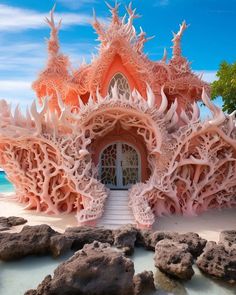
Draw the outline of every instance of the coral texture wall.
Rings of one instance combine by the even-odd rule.
[[[141,226],[152,226],[156,216],[176,213],[194,215],[211,208],[236,206],[236,122],[234,114],[226,115],[217,107],[213,105],[208,96],[210,87],[192,72],[186,59],[182,56],[180,44],[183,33],[187,26],[184,22],[173,39],[173,56],[168,62],[165,53],[162,61],[151,62],[143,52],[144,43],[149,39],[143,31],[137,34],[133,26],[133,21],[137,16],[131,6],[127,7],[128,20],[118,18],[118,5],[110,8],[112,15],[111,23],[106,26],[101,25],[95,16],[93,25],[101,42],[98,56],[88,65],[82,65],[77,71],[69,72],[69,59],[59,52],[58,32],[60,25],[56,27],[52,10],[51,17],[47,21],[52,29],[48,45],[49,56],[47,65],[33,84],[41,107],[37,107],[37,101],[33,102],[29,110],[23,116],[18,106],[13,113],[6,101],[0,101],[0,165],[6,172],[9,179],[15,184],[17,200],[26,204],[26,208],[50,214],[58,214],[75,212],[79,224],[95,222],[102,216],[106,200],[110,191],[99,181],[97,167],[94,163],[93,146],[107,136],[111,138],[118,125],[124,130],[131,130],[136,133],[135,138],[142,138],[140,146],[144,144],[150,173],[147,181],[133,185],[129,191],[129,205],[132,209],[137,224]],[[128,96],[120,91],[116,82],[108,93],[109,80],[117,70],[125,72],[131,91]],[[212,118],[201,121],[196,101],[201,98],[211,112]]]

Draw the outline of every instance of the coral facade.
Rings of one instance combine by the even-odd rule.
[[[151,226],[155,220],[155,216],[177,213],[193,215],[211,208],[218,208],[236,205],[236,131],[234,114],[228,116],[211,103],[208,97],[209,86],[192,72],[186,59],[182,57],[180,42],[186,26],[185,21],[173,39],[173,55],[168,63],[165,54],[161,61],[151,62],[143,52],[143,46],[148,39],[143,31],[137,35],[132,22],[137,16],[130,5],[127,9],[129,20],[120,19],[118,15],[118,5],[110,8],[112,15],[111,23],[107,26],[102,25],[95,16],[93,25],[99,37],[100,43],[99,54],[90,65],[82,65],[79,70],[69,72],[69,59],[59,52],[58,30],[60,26],[55,25],[52,10],[51,18],[47,20],[51,28],[51,35],[48,44],[49,57],[47,67],[32,85],[42,106],[40,110],[34,101],[24,117],[17,107],[13,116],[10,107],[5,101],[0,101],[0,165],[14,184],[18,201],[27,204],[27,208],[51,214],[67,213],[75,211],[79,224],[95,222],[102,216],[109,189],[99,177],[99,164],[94,159],[99,159],[100,152],[97,148],[101,142],[111,142],[120,137],[125,142],[132,142],[140,152],[142,161],[142,173],[141,182],[132,184],[129,190],[129,205],[132,209],[137,224],[141,226]],[[202,122],[199,116],[199,110],[196,102],[200,97],[212,112],[212,118]]]

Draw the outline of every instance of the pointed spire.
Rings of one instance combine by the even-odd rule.
[[[138,36],[137,35],[137,40],[136,44],[137,52],[141,53],[143,49],[145,43],[150,40],[154,38],[156,36],[146,37],[146,32],[143,31],[142,27],[140,27],[140,32]]]
[[[49,53],[53,56],[57,55],[59,51],[59,44],[58,33],[61,26],[61,22],[62,20],[59,21],[58,25],[55,24],[54,17],[54,13],[56,6],[55,4],[50,12],[50,18],[47,18],[46,16],[45,20],[51,29],[50,37],[48,41],[48,49]]]
[[[104,42],[105,38],[105,31],[103,26],[99,21],[96,16],[96,12],[93,8],[93,21],[92,25],[94,29],[98,35],[99,36],[99,40],[102,42]]]
[[[107,2],[105,2],[109,9],[112,15],[112,22],[115,24],[120,24],[120,19],[118,13],[119,15],[118,8],[119,10],[120,2],[119,4],[116,0],[115,2],[115,6],[113,7]]]
[[[173,33],[173,40],[172,38],[173,46],[173,58],[182,56],[181,43],[182,35],[183,37],[183,32],[186,30],[188,26],[185,21],[183,21],[178,32],[179,33]]]

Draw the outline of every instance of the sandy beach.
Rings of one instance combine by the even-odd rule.
[[[152,229],[158,230],[175,231],[182,233],[192,231],[198,233],[202,237],[208,240],[218,241],[219,233],[223,230],[227,230],[236,229],[236,208],[217,210],[211,210],[198,216],[193,216],[189,217],[172,215],[173,216],[165,216],[158,218]],[[28,225],[37,225],[45,223],[49,225],[57,231],[62,232],[68,227],[77,226],[77,222],[75,217],[75,213],[57,216],[53,215],[48,215],[29,210],[25,210],[23,205],[11,199],[15,195],[12,193],[0,194],[0,216],[6,216],[4,217],[15,216],[23,217],[28,220]],[[15,228],[10,231],[19,231],[24,226],[19,226]]]

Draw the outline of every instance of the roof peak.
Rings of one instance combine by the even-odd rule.
[[[110,45],[112,41],[119,39],[124,39],[128,41],[137,52],[142,53],[144,45],[147,41],[154,37],[146,37],[146,31],[145,33],[140,26],[140,32],[138,35],[133,24],[134,19],[141,17],[139,14],[136,14],[136,8],[132,9],[132,1],[126,8],[127,13],[122,17],[119,16],[119,10],[120,4],[116,0],[114,7],[110,5],[110,4],[106,2],[106,6],[107,5],[111,13],[111,20],[109,24],[104,24],[100,23],[96,16],[95,9],[93,12],[94,16],[94,20],[92,24],[94,28],[98,35],[98,39],[100,40],[101,44],[100,43],[101,48],[106,48]],[[128,13],[128,18],[126,17]]]

